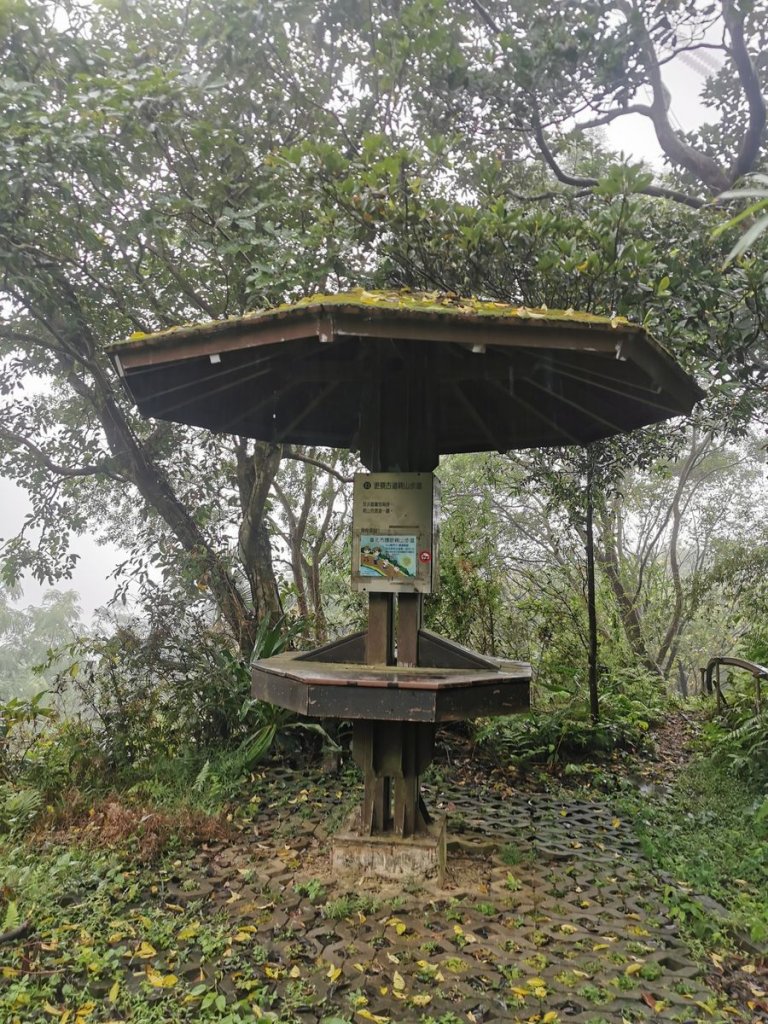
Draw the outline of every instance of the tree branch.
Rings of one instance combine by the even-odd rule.
[[[500,34],[500,28],[487,10],[479,0],[471,0],[472,5],[490,30],[496,35]]]
[[[27,450],[49,471],[56,475],[69,478],[83,477],[98,475],[107,477],[118,482],[125,482],[124,478],[117,474],[107,466],[107,459],[100,463],[75,467],[67,467],[56,463],[41,449],[28,439],[0,425],[0,437],[14,445],[23,447]]]
[[[601,116],[585,122],[576,122],[576,128],[582,130],[596,128],[611,123],[615,120],[624,115],[637,114],[648,117],[652,117],[652,108],[645,104],[633,104],[617,109],[611,110]]]
[[[333,467],[326,463],[318,459],[303,454],[296,451],[288,446],[283,446],[282,453],[282,457],[316,466],[337,479],[342,483],[348,484],[353,482],[353,477],[346,477]]]
[[[622,0],[616,6],[626,17],[628,25],[636,31],[644,65],[653,96],[650,115],[659,144],[662,150],[671,162],[683,167],[715,193],[722,191],[731,184],[729,177],[717,161],[686,143],[673,129],[669,119],[670,95],[663,82],[658,56],[646,24],[636,6],[626,0]]]
[[[766,124],[766,103],[762,91],[761,83],[745,42],[743,14],[737,13],[733,0],[723,0],[722,5],[723,16],[731,41],[731,52],[749,109],[749,125],[742,139],[738,154],[730,171],[730,184],[752,169],[760,149]]]
[[[545,161],[555,175],[556,178],[565,184],[583,188],[590,188],[600,184],[597,178],[570,175],[564,171],[557,162],[547,142],[540,124],[538,112],[534,110],[533,126],[534,136]],[[704,200],[689,196],[677,190],[653,185],[649,185],[636,191],[642,194],[660,198],[665,198],[688,206],[694,209],[699,209],[706,205]]]

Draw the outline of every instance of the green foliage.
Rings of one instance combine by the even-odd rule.
[[[16,696],[25,697],[51,682],[56,672],[56,665],[51,657],[51,652],[70,642],[81,628],[76,592],[51,590],[45,593],[40,604],[20,608],[13,600],[13,592],[0,587],[0,701]]]
[[[721,715],[711,719],[703,728],[703,737],[711,756],[715,762],[729,769],[750,792],[757,793],[768,787],[768,711],[764,708],[757,710],[755,702],[755,681],[745,673],[739,672],[737,678],[734,672],[734,685],[724,688],[728,702]]]
[[[657,680],[638,671],[617,674],[614,678],[604,679],[601,684],[601,719],[597,724],[591,721],[585,695],[555,688],[547,689],[538,684],[544,695],[538,707],[529,714],[481,720],[474,727],[474,742],[484,754],[500,762],[522,766],[532,763],[545,763],[551,765],[593,757],[604,757],[617,749],[641,750],[648,742],[650,725],[662,717],[665,705],[665,696]]]
[[[0,781],[16,779],[23,773],[39,748],[44,725],[56,717],[54,710],[42,702],[49,696],[46,691],[40,691],[29,699],[13,698],[0,704]]]
[[[747,229],[735,243],[726,257],[723,266],[727,266],[730,262],[744,254],[768,229],[768,214],[763,213],[768,207],[768,175],[755,173],[747,177],[745,184],[737,189],[725,192],[720,195],[719,200],[735,200],[746,199],[751,200],[743,210],[715,229],[713,238],[747,221]]]
[[[0,832],[7,831],[13,836],[24,832],[34,821],[42,805],[42,796],[40,792],[34,789],[6,785],[0,787]]]
[[[705,733],[705,746],[701,754],[685,767],[663,800],[625,795],[620,802],[621,813],[635,822],[646,854],[656,867],[665,871],[688,890],[670,882],[666,892],[673,916],[678,919],[688,935],[700,941],[712,942],[729,932],[733,935],[746,934],[759,944],[768,940],[768,849],[763,797],[748,788],[719,757],[709,757],[710,741]],[[697,894],[709,895],[726,909],[726,915],[714,913],[697,899]]]
[[[352,917],[359,913],[366,914],[375,913],[379,906],[379,902],[373,895],[362,893],[347,893],[325,903],[322,909],[323,916],[332,920],[341,920]]]
[[[0,829],[18,833],[31,824],[43,802],[59,803],[72,789],[98,794],[118,784],[137,798],[162,803],[192,802],[203,808],[217,808],[241,791],[244,780],[277,741],[285,753],[298,753],[307,746],[336,746],[320,724],[295,720],[291,713],[250,698],[251,670],[226,635],[199,622],[193,637],[159,615],[149,627],[138,622],[119,625],[115,632],[81,638],[66,647],[67,668],[60,673],[54,691],[65,714],[59,715],[45,702],[46,692],[40,692],[29,699],[13,698],[0,707]],[[301,623],[260,623],[252,658],[269,657],[285,649],[300,632]],[[54,652],[50,657],[61,661],[62,652]]]

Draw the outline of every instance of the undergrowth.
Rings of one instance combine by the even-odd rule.
[[[604,757],[619,749],[641,751],[649,743],[649,727],[661,719],[669,703],[657,681],[634,672],[630,679],[619,673],[602,683],[600,701],[600,718],[596,723],[591,720],[584,694],[549,688],[545,682],[539,681],[536,705],[529,714],[480,720],[474,728],[474,741],[478,749],[496,762],[523,767],[529,764],[547,764],[551,766],[584,759]]]
[[[707,746],[682,770],[663,799],[649,799],[639,794],[624,795],[620,801],[623,814],[634,821],[644,851],[654,867],[669,874],[680,885],[666,885],[665,894],[672,916],[677,919],[690,942],[706,945],[745,937],[759,946],[768,944],[768,822],[765,793],[749,787]],[[710,897],[726,908],[726,916],[696,898],[697,894]]]

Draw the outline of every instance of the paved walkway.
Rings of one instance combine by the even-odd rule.
[[[192,869],[202,881],[195,887],[181,876],[168,895],[175,901],[202,900],[204,912],[219,910],[239,925],[243,954],[250,950],[254,973],[272,991],[272,1010],[308,1024],[331,1018],[343,1021],[430,1021],[442,1024],[508,1022],[609,1024],[649,1020],[690,1022],[744,1019],[718,1008],[669,917],[628,822],[619,820],[601,803],[542,794],[518,794],[485,788],[447,788],[429,793],[430,803],[446,809],[453,844],[445,884],[397,885],[331,877],[326,851],[328,829],[352,795],[319,780],[305,781],[299,790],[289,774],[274,776],[259,813],[244,828],[242,843],[203,850]],[[217,970],[193,955],[185,970],[190,976]],[[224,977],[220,990],[237,993],[241,977]]]

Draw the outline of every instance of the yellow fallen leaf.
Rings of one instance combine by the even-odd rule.
[[[741,966],[741,971],[748,974],[753,974],[757,971],[756,965],[752,964],[746,964]]]
[[[536,978],[527,979],[526,984],[531,988],[541,987],[546,985],[545,980],[541,978],[535,977]]]
[[[528,997],[530,994],[527,989],[525,989],[518,987],[512,987],[512,992],[519,997],[524,999]]]
[[[326,976],[333,982],[337,981],[341,977],[342,973],[342,968],[334,965],[330,963]]]
[[[625,970],[625,975],[633,975],[638,973],[642,970],[643,964],[642,962],[638,963],[636,962],[628,965]]]
[[[423,993],[411,996],[411,1001],[413,1005],[421,1007],[428,1005],[431,1001],[432,998],[429,994]]]
[[[393,989],[398,992],[400,992],[404,990],[406,986],[405,980],[401,974],[396,970],[393,975]]]
[[[301,977],[301,972],[298,966],[294,965],[289,972],[290,977],[295,979]]]
[[[371,1021],[375,1024],[389,1024],[390,1018],[386,1016],[373,1014],[372,1012],[364,1008],[356,1011],[356,1015],[365,1020]]]
[[[613,818],[611,822],[611,826],[615,829],[619,828],[621,825],[621,820],[617,818]]]
[[[558,1015],[556,1011],[547,1011],[542,1018],[542,1024],[555,1024],[558,1020]]]
[[[173,974],[164,975],[148,966],[146,973],[149,984],[156,988],[173,988],[178,982],[178,978]]]
[[[398,935],[403,935],[407,930],[407,926],[401,919],[394,917],[388,918],[387,924],[393,927]]]
[[[353,965],[354,969],[361,973],[366,973],[366,969],[364,965],[360,963],[354,963]]]
[[[108,994],[108,998],[110,1002],[115,1003],[117,999],[119,992],[120,986],[119,981],[115,981],[111,987]]]
[[[610,943],[598,943],[593,945],[592,950],[597,951],[604,950],[610,948]]]
[[[278,967],[268,964],[264,967],[265,975],[269,978],[273,980],[277,980],[282,977],[283,971]]]
[[[148,959],[155,956],[157,952],[155,948],[149,943],[143,940],[135,953],[136,956],[143,959]]]
[[[52,1005],[46,1000],[43,1004],[43,1010],[49,1015],[58,1017],[62,1016],[64,1011],[60,1010]]]

